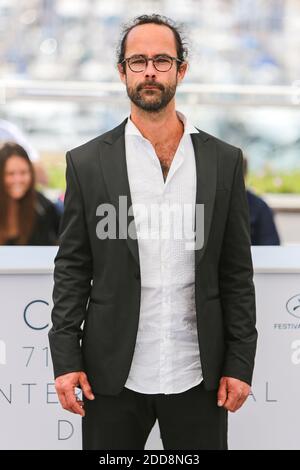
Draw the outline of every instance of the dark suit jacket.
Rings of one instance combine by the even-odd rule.
[[[82,370],[86,372],[94,393],[117,395],[122,389],[128,376],[134,351],[139,320],[141,285],[138,245],[138,241],[132,238],[98,239],[96,233],[96,225],[99,219],[95,212],[99,204],[110,202],[115,206],[118,214],[119,195],[128,196],[127,208],[132,205],[126,165],[124,131],[126,119],[118,127],[67,153],[67,186],[59,249],[55,261],[52,321],[53,325],[49,335],[55,377],[69,372]],[[221,375],[231,376],[251,384],[257,337],[255,325],[255,295],[250,245],[249,215],[243,176],[242,151],[204,132],[198,134],[191,134],[195,152],[197,179],[196,203],[204,203],[204,244],[202,249],[195,251],[195,280],[197,324],[200,352],[205,388],[209,390],[217,389]],[[133,216],[128,216],[128,225],[133,221]]]

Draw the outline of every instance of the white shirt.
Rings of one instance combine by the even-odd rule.
[[[196,318],[195,295],[195,253],[193,249],[186,249],[186,241],[192,242],[191,236],[180,239],[168,235],[176,218],[162,216],[159,224],[152,223],[150,236],[146,237],[151,204],[178,204],[182,210],[185,204],[190,204],[189,221],[194,231],[194,213],[196,198],[196,171],[194,150],[190,134],[199,132],[190,124],[183,114],[177,111],[178,116],[184,124],[184,133],[175,154],[165,181],[163,175],[160,162],[150,141],[145,139],[129,117],[125,129],[125,140],[127,169],[138,241],[141,279],[141,297],[140,316],[135,349],[129,374],[125,387],[141,393],[151,394],[160,393],[169,394],[182,392],[200,383],[203,379],[200,358]],[[138,209],[140,203],[148,210],[148,214]]]

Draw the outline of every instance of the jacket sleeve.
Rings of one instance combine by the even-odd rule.
[[[226,349],[222,375],[240,379],[251,385],[253,372],[257,341],[255,294],[253,279],[253,268],[251,254],[250,223],[249,211],[243,173],[243,156],[240,149],[235,168],[232,186],[228,216],[224,236],[219,268],[219,283],[221,300],[224,318],[225,338]]]
[[[83,370],[80,342],[82,335],[82,330],[81,326],[85,317],[86,305],[90,294],[92,274],[92,259],[81,191],[72,159],[71,153],[67,152],[66,159],[67,163],[66,172],[66,181],[67,185],[64,204],[64,211],[61,222],[59,248],[55,260],[52,320],[52,326],[49,332],[49,340],[55,378],[66,373]]]

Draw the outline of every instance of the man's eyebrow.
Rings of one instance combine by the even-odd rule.
[[[171,55],[170,54],[165,52],[160,52],[162,53],[154,54],[153,57],[165,56],[167,56],[171,57]],[[129,57],[141,57],[139,56],[145,57],[149,57],[145,54],[140,53],[136,53],[134,54],[133,54]]]
[[[156,54],[152,57],[164,56],[167,55],[165,56],[170,56],[172,55],[166,52],[162,52],[158,54]]]

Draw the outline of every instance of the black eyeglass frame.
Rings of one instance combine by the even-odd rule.
[[[148,65],[148,62],[152,60],[153,61],[153,65],[156,70],[163,73],[168,71],[172,68],[173,62],[174,60],[179,63],[183,63],[184,61],[174,57],[165,54],[163,55],[159,55],[152,58],[148,58],[147,56],[141,55],[134,55],[130,57],[122,59],[124,60],[119,63],[122,64],[125,62],[129,65],[128,66],[132,72],[137,73],[141,73],[145,71]],[[133,57],[139,58],[139,57],[144,59],[145,61],[145,65],[143,69],[143,70],[138,71],[134,70],[131,68],[129,63],[130,59],[135,58]],[[164,70],[164,71],[159,70],[155,64],[155,60],[157,60],[161,58],[167,58],[172,60],[172,61],[168,70]]]

